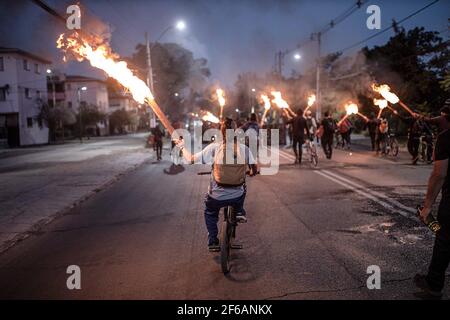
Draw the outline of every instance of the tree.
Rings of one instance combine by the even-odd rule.
[[[51,107],[45,103],[41,103],[40,111],[37,117],[43,123],[49,128],[49,141],[56,141],[56,132],[58,128],[64,129],[64,127],[74,124],[76,121],[75,114],[72,110],[67,107],[63,106]]]
[[[154,94],[159,104],[165,112],[176,118],[182,114],[182,108],[180,108],[180,100],[174,95],[189,86],[196,90],[193,92],[200,92],[206,84],[206,80],[210,75],[210,71],[207,65],[207,59],[195,59],[192,52],[177,44],[171,43],[157,44],[151,44],[151,60],[154,77]],[[135,68],[138,74],[141,79],[146,79],[147,75],[146,60],[146,46],[142,44],[138,44],[134,53],[128,60]]]
[[[115,133],[117,128],[118,133],[123,133],[124,131],[124,127],[132,124],[134,120],[129,112],[123,109],[121,109],[113,112],[109,117],[110,131],[111,133]]]
[[[379,82],[388,83],[399,96],[407,103],[423,112],[436,112],[446,99],[445,94],[439,82],[444,80],[445,75],[449,72],[450,51],[449,49],[450,41],[443,41],[438,32],[427,31],[422,27],[417,27],[406,32],[403,28],[398,28],[396,33],[384,46],[376,46],[371,49],[365,48],[362,50],[366,57],[370,72]]]
[[[98,106],[91,104],[86,104],[85,102],[81,102],[80,110],[77,115],[76,120],[77,120],[75,129],[79,131],[81,126],[82,135],[86,130],[86,128],[91,127],[97,127],[97,124],[106,120],[106,115],[98,110]],[[81,119],[81,125],[80,124],[80,117]]]

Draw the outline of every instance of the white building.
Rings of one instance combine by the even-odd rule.
[[[82,76],[66,75],[64,82],[65,90],[65,105],[69,108],[73,109],[78,114],[79,106],[81,104],[96,106],[101,113],[108,114],[109,112],[109,105],[107,85],[105,81],[98,79]],[[108,134],[107,129],[107,121],[103,121],[97,125],[100,135]]]
[[[19,49],[0,47],[0,146],[8,146],[13,147],[48,143],[48,138],[49,134],[48,129],[37,117],[39,113],[42,102],[47,102],[47,85],[46,70],[50,66],[51,62],[45,59]]]

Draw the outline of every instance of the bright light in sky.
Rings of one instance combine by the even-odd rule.
[[[184,30],[186,27],[186,25],[184,21],[178,21],[176,25],[176,28],[179,30]]]
[[[299,60],[301,59],[301,55],[297,53],[294,55],[294,59]]]

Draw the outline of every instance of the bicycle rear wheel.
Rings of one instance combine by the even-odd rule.
[[[317,151],[315,145],[312,145],[310,148],[310,158],[311,164],[313,167],[317,167],[318,163],[318,158]]]
[[[231,243],[232,227],[227,218],[225,218],[221,226],[220,239],[221,264],[222,273],[227,274],[230,270],[230,263],[229,261],[230,259]],[[226,215],[225,213],[225,217],[229,217],[229,212],[228,211]],[[223,209],[226,210],[230,210],[227,208]]]

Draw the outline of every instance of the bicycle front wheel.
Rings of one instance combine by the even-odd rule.
[[[231,232],[231,228],[232,228],[230,224],[227,220],[224,220],[222,224],[220,236],[220,241],[221,263],[221,268],[223,273],[226,274],[230,271],[230,263],[229,263],[231,244],[230,245]]]
[[[391,147],[391,151],[393,156],[396,157],[398,155],[399,151],[399,147],[397,141],[394,139],[392,142]]]

